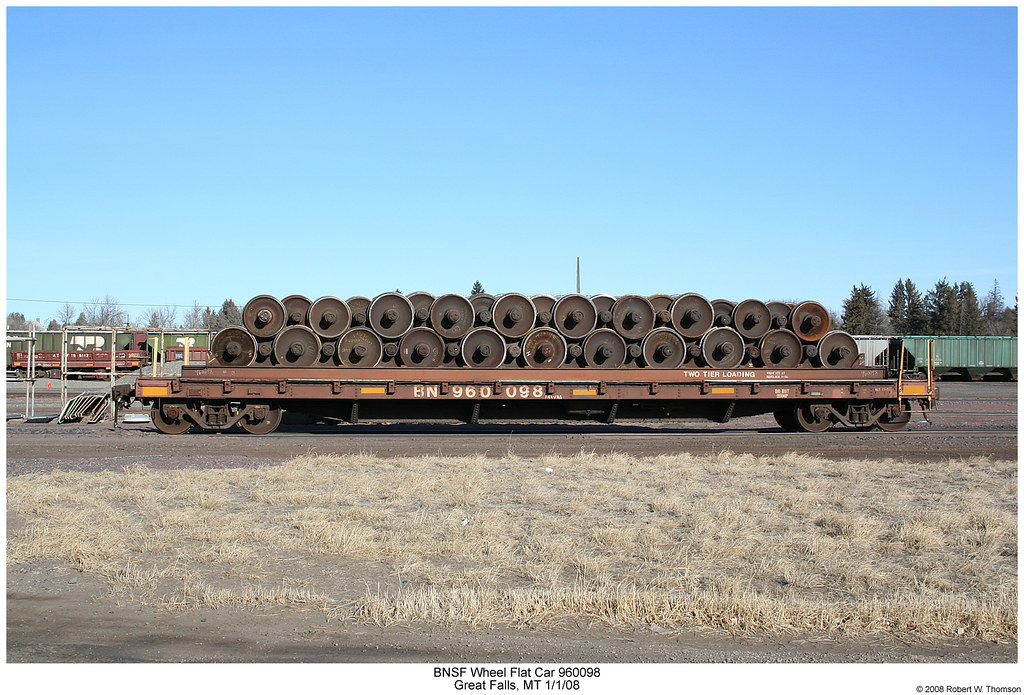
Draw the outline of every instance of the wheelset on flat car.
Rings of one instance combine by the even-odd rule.
[[[795,404],[791,403],[774,411],[775,421],[785,430],[791,432],[821,433],[831,428],[837,421],[827,405],[817,404]]]
[[[785,407],[775,410],[773,414],[777,423],[786,431],[795,432],[821,433],[826,431],[836,424],[842,424],[856,430],[870,430],[875,428],[888,432],[896,432],[905,429],[910,422],[911,412],[910,401],[901,404],[894,402],[878,402],[863,404],[789,404]]]
[[[196,426],[207,430],[224,431],[236,425],[250,434],[267,434],[275,431],[282,421],[283,411],[280,405],[275,403],[249,403],[229,402],[211,403],[155,401],[151,408],[151,419],[157,430],[164,434],[181,434]]]
[[[189,430],[195,424],[186,414],[182,404],[156,402],[151,407],[151,420],[159,432],[166,434],[181,434]]]
[[[237,423],[242,429],[251,434],[267,434],[276,430],[282,420],[283,414],[282,408],[279,405],[271,404],[259,405],[251,407],[251,413],[246,415]]]
[[[879,417],[875,425],[880,429],[887,432],[896,432],[905,429],[909,423],[911,415],[909,406],[902,408],[898,408],[894,404],[885,410]]]

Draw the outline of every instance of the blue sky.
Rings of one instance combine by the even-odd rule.
[[[76,304],[112,295],[135,315],[164,304],[217,306],[228,297],[240,305],[256,294],[369,295],[392,290],[468,293],[476,279],[490,292],[574,292],[576,257],[581,257],[584,293],[703,293],[707,298],[817,300],[838,311],[854,284],[869,284],[885,302],[897,279],[909,277],[924,291],[940,279],[973,282],[982,297],[997,279],[1010,305],[1017,288],[1017,8],[305,8],[61,8],[7,8],[7,310],[48,319],[64,301]]]

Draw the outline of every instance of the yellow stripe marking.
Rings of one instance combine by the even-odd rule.
[[[361,387],[361,393],[366,394],[386,394],[386,387]]]
[[[711,392],[713,394],[735,394],[735,388],[729,387],[712,387]]]
[[[593,396],[597,395],[597,389],[573,389],[572,394],[575,396]]]
[[[925,395],[927,392],[927,387],[923,384],[904,384],[902,391],[903,395]]]
[[[141,396],[154,396],[169,395],[170,391],[168,386],[141,386]]]

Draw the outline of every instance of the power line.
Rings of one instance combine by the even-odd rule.
[[[67,304],[89,306],[99,306],[109,303],[105,301],[81,301],[36,299],[18,298],[7,298],[7,302],[27,302],[38,303]],[[120,306],[140,307],[189,308],[193,308],[193,304],[184,305],[176,304],[158,304],[124,303],[115,301],[110,303]],[[206,304],[200,302],[198,306],[205,307],[221,306],[224,302]]]

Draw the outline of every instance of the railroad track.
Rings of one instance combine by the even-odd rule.
[[[306,427],[293,429],[282,429],[261,436],[262,439],[278,439],[307,438],[311,436],[334,436],[447,439],[511,437],[516,439],[535,438],[659,438],[679,437],[688,438],[715,436],[731,438],[748,437],[755,434],[770,434],[774,437],[790,437],[798,439],[808,439],[808,433],[788,433],[776,428],[755,427],[740,429],[717,430],[713,429],[630,431],[610,431],[561,429],[555,432],[542,429],[505,429],[497,428],[474,432],[446,430],[434,431],[428,427],[404,429],[396,432],[385,426],[361,426],[331,427]],[[909,428],[899,433],[900,438],[908,437],[913,438],[956,435],[973,436],[988,436],[997,435],[1017,437],[1016,430],[995,427],[989,428],[955,429],[917,429]],[[824,435],[831,441],[849,435],[884,438],[893,434],[882,431],[841,430],[835,429]],[[251,440],[246,432],[220,432],[215,436]]]

